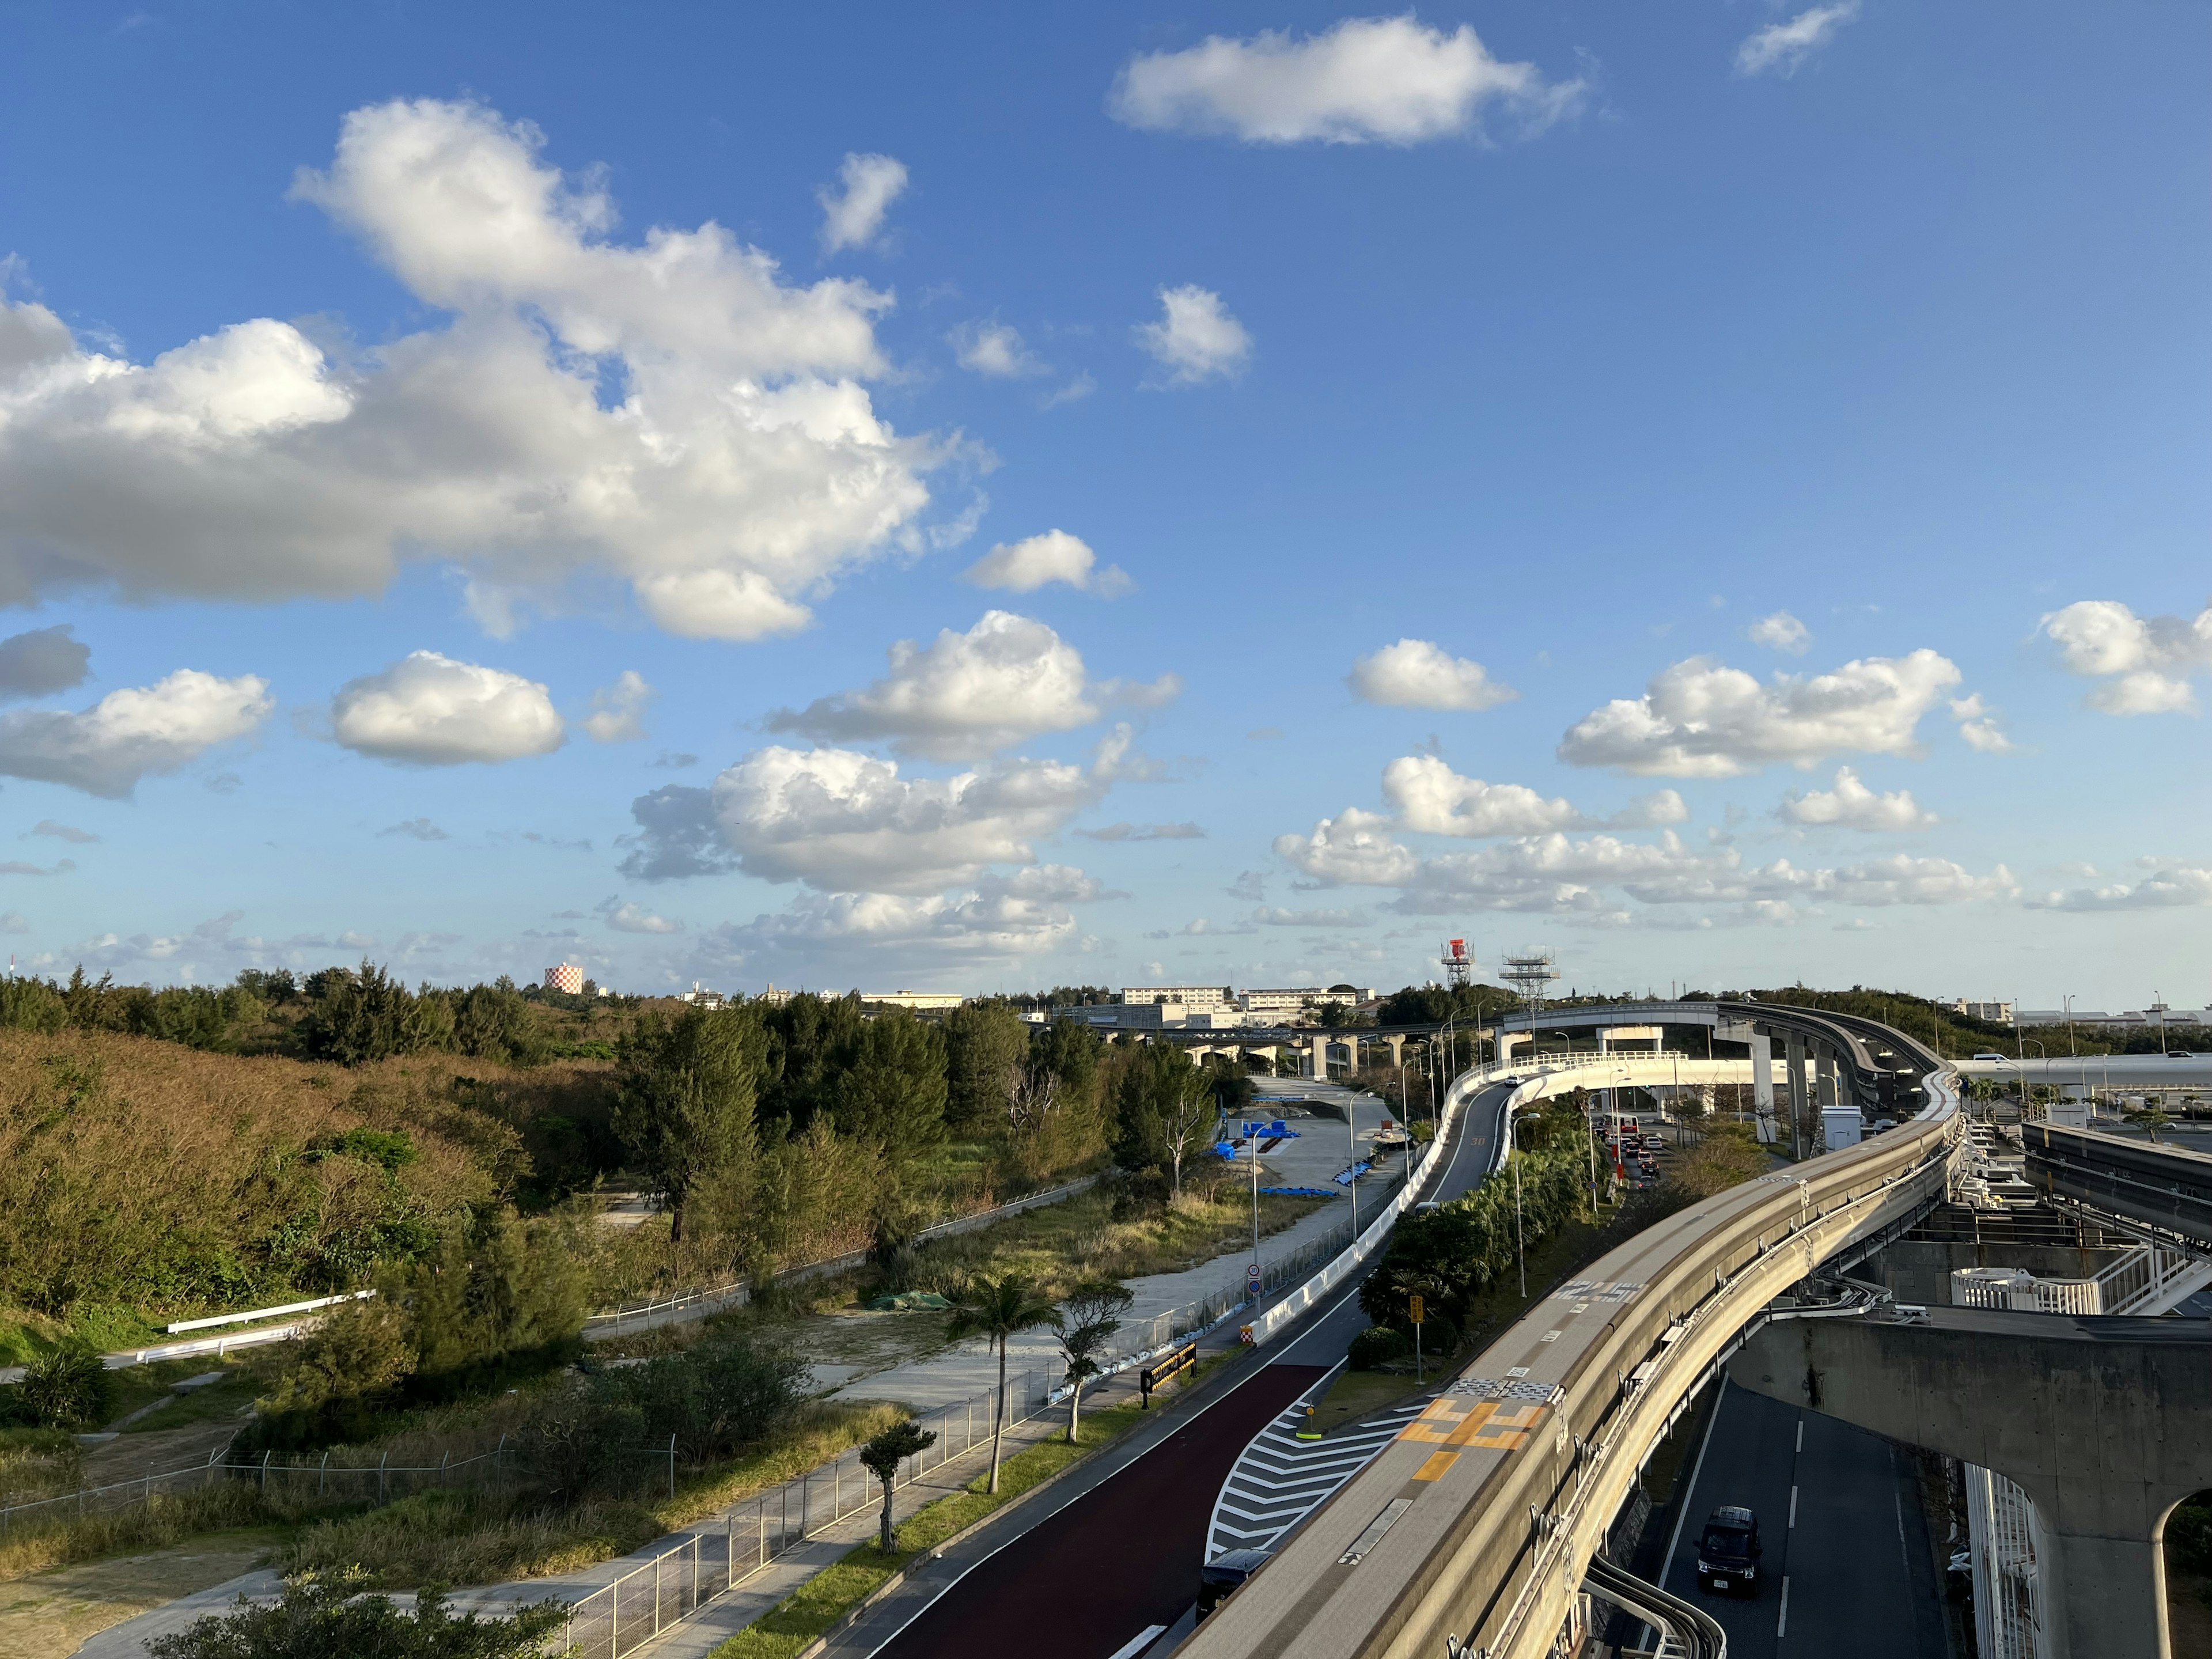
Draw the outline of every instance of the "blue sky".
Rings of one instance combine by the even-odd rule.
[[[2201,940],[2212,888],[2203,747],[2212,132],[2200,93],[2212,18],[2191,7],[1717,3],[1437,7],[1385,18],[1320,7],[938,8],[11,6],[0,10],[0,248],[11,260],[0,371],[0,595],[18,606],[0,652],[0,908],[19,963],[161,980],[371,957],[439,981],[579,961],[618,987],[1406,982],[1445,937],[1553,946],[1581,987],[1855,982],[2105,1007],[2212,1001]]]

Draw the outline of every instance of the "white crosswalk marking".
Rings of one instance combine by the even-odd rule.
[[[1212,1515],[1206,1550],[1209,1560],[1234,1549],[1270,1548],[1373,1459],[1429,1401],[1425,1395],[1358,1427],[1340,1430],[1319,1441],[1302,1441],[1296,1437],[1305,1419],[1304,1402],[1292,1405],[1249,1443],[1225,1481]]]

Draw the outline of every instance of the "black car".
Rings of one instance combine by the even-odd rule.
[[[1696,1564],[1699,1589],[1723,1594],[1741,1592],[1757,1596],[1759,1565],[1762,1552],[1757,1520],[1750,1509],[1740,1506],[1723,1506],[1713,1511],[1698,1541]]]

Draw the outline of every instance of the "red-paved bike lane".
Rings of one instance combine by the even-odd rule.
[[[1013,1541],[972,1571],[881,1650],[879,1659],[976,1659],[1015,1650],[1049,1650],[1059,1659],[1106,1659],[1148,1626],[1173,1624],[1196,1600],[1198,1574],[1213,1504],[1237,1457],[1254,1436],[1326,1371],[1322,1366],[1275,1364],[1262,1368],[1134,1462]]]

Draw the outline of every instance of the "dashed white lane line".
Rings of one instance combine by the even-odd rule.
[[[1791,1488],[1789,1510],[1788,1527],[1794,1529],[1796,1516],[1799,1488],[1794,1484]]]
[[[1786,1575],[1783,1579],[1780,1600],[1780,1610],[1777,1630],[1778,1641],[1786,1635],[1789,1601],[1790,1580]]]

